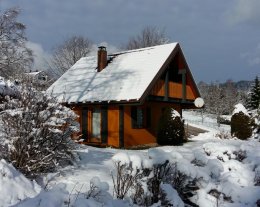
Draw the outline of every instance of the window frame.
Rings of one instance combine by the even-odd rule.
[[[151,126],[151,108],[149,107],[135,106],[131,106],[131,123],[132,129],[139,129],[150,128]]]

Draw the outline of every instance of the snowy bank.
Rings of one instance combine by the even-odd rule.
[[[8,164],[4,159],[0,160],[0,205],[1,207],[13,205],[27,198],[31,198],[35,196],[40,192],[41,188],[36,182],[32,182],[19,172],[10,164]]]

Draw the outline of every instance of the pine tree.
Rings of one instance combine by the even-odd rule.
[[[260,102],[260,86],[259,81],[257,76],[256,76],[254,84],[250,91],[248,100],[247,101],[247,106],[248,108],[253,110],[254,109],[258,109]]]

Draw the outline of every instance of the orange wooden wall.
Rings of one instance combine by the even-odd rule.
[[[108,145],[111,146],[119,147],[119,107],[117,106],[109,106],[108,109]]]
[[[146,107],[150,107],[151,111],[151,126],[149,129],[145,128],[141,129],[133,129],[131,123],[131,106],[125,106],[124,109],[124,145],[126,148],[131,146],[147,144],[151,143],[155,143],[157,142],[156,138],[157,134],[157,128],[158,124],[162,111],[163,108],[167,107],[171,107],[175,109],[180,113],[181,113],[181,109],[180,105],[174,104],[155,102],[148,102],[143,106]]]
[[[147,102],[142,106],[145,110],[148,106],[151,110],[151,128],[134,129],[132,128],[131,117],[131,105],[124,105],[124,147],[129,147],[138,145],[142,145],[152,143],[156,143],[157,126],[163,109],[165,107],[171,107],[175,109],[181,114],[181,106],[176,104],[163,103],[157,102]],[[108,106],[108,139],[107,146],[119,147],[119,106]],[[79,116],[78,120],[81,125],[82,115],[82,107],[73,107],[73,109]],[[89,116],[91,114],[89,110],[88,117],[89,115],[88,121],[89,132],[90,131],[91,125],[91,117]],[[89,109],[92,107],[88,106]],[[95,107],[100,107],[99,105]],[[82,125],[81,128],[82,131]]]
[[[169,92],[168,97],[173,98],[177,98],[182,99],[182,85],[181,83],[177,83],[169,81]],[[153,88],[151,92],[151,95],[158,96],[165,96],[165,85],[164,80],[158,80],[158,81]],[[186,85],[186,99],[191,100],[195,100],[195,94],[193,90],[192,89],[191,85]]]

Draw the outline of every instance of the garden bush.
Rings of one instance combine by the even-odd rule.
[[[158,127],[157,140],[158,144],[163,145],[178,145],[184,142],[184,137],[185,133],[184,128],[184,124],[181,118],[179,113],[173,109],[169,108],[166,108],[163,113],[160,119]]]
[[[78,131],[78,125],[75,121],[77,115],[70,109],[58,103],[52,98],[32,88],[24,86],[21,90],[19,98],[7,100],[2,106],[1,118],[2,124],[2,135],[0,144],[2,149],[5,153],[0,155],[0,157],[6,159],[25,175],[30,178],[34,178],[42,173],[53,172],[58,166],[70,163],[73,156],[72,150],[74,145],[70,137],[74,133]]]
[[[245,140],[252,136],[252,130],[251,121],[250,117],[242,112],[239,112],[234,114],[231,119],[231,135],[243,140]]]

